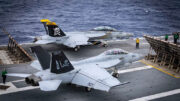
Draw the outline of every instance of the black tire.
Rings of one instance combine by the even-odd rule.
[[[25,80],[26,84],[30,84],[32,82],[28,79],[30,78],[25,78]]]
[[[77,46],[76,48],[75,46],[74,51],[77,52],[78,50]]]
[[[120,77],[119,76],[119,74],[117,73],[113,73],[112,76],[116,78]]]
[[[106,44],[104,44],[103,47],[108,47],[108,45]]]
[[[35,81],[32,79],[31,82],[32,86],[39,86],[39,83]]]
[[[35,86],[35,83],[33,79],[30,80],[32,86]]]
[[[34,43],[38,41],[38,38],[34,38],[33,44]]]
[[[91,92],[92,88],[86,87],[85,88],[86,93],[87,92]]]
[[[39,83],[37,82],[35,82],[35,86],[39,86]]]
[[[119,76],[118,72],[117,74],[116,72],[116,78],[120,77]]]

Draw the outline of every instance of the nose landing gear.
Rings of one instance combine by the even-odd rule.
[[[80,48],[80,46],[76,46],[74,49],[74,51],[78,51]]]
[[[113,77],[118,78],[119,76],[118,70],[115,68],[114,67],[112,74]]]
[[[120,77],[119,76],[119,74],[117,73],[113,73],[112,76],[116,78]]]
[[[92,88],[86,87],[85,88],[86,93],[87,92],[91,92]]]

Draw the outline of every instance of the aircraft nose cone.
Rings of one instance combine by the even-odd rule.
[[[137,60],[141,60],[144,59],[144,55],[140,54],[139,55],[139,59]]]
[[[132,55],[133,61],[137,61],[143,59],[145,57],[141,54],[134,54]]]
[[[141,54],[135,54],[137,55],[136,58],[137,61],[143,59],[145,57]]]

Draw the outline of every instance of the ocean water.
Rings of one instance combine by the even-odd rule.
[[[35,36],[44,35],[45,31],[43,26],[40,22],[41,19],[49,19],[57,23],[63,31],[67,32],[70,31],[86,31],[99,26],[109,26],[125,32],[134,33],[137,37],[141,36],[145,34],[154,35],[162,35],[167,33],[171,33],[176,31],[180,31],[180,0],[0,0],[0,28],[3,27],[20,43],[27,42],[32,42],[34,37]],[[0,44],[4,44],[7,43],[7,36],[3,34],[2,30],[0,29]]]

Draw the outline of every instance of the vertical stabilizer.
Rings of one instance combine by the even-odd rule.
[[[46,25],[48,22],[52,22],[48,19],[41,19],[40,21],[42,22],[46,31],[46,34],[49,35],[48,28]]]
[[[42,19],[41,21],[43,24],[45,28],[48,35],[52,37],[60,37],[65,36],[65,34],[58,26],[55,22],[51,22],[50,20],[46,19]]]
[[[74,69],[72,65],[68,59],[63,52],[61,52],[57,54],[53,53],[52,53],[51,68],[51,72],[54,73],[58,74],[68,72]]]
[[[50,61],[51,57],[49,53],[40,46],[33,46],[35,47],[31,47],[31,51],[35,54],[38,59],[40,64],[41,64],[42,70],[48,69],[50,66]]]

